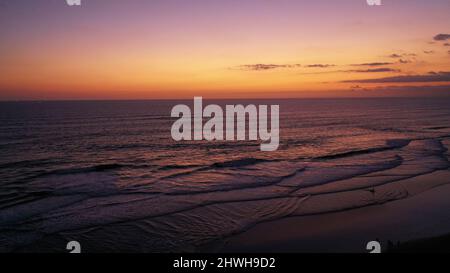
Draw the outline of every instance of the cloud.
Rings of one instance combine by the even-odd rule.
[[[429,51],[424,50],[423,53],[428,54],[434,54],[434,51],[431,50]]]
[[[433,37],[435,38],[432,38],[436,41],[445,41],[449,39],[450,39],[450,34],[439,34]]]
[[[450,43],[445,43],[442,45],[446,46],[450,46]]]
[[[355,64],[351,64],[351,66],[380,66],[391,65],[394,63],[388,62],[373,62],[371,63],[365,63]]]
[[[312,65],[307,65],[304,67],[313,68],[324,68],[333,67],[336,65],[332,64],[310,64]]]
[[[417,54],[413,53],[395,53],[391,54],[385,57],[392,58],[394,58],[398,59],[404,57],[417,57]]]
[[[388,55],[389,58],[400,58],[403,56],[395,53],[393,54]]]
[[[412,62],[409,60],[404,59],[400,59],[399,62],[399,63],[403,64],[410,63]]]
[[[329,71],[311,72],[301,73],[299,74],[306,75],[326,74],[335,73],[350,73],[348,72],[357,73],[371,73],[390,72],[400,72],[400,70],[398,70],[390,68],[374,68],[372,69],[365,69],[345,70],[333,70]]]
[[[271,70],[281,68],[294,68],[302,66],[299,64],[245,64],[247,65],[242,65],[234,67],[234,69],[249,71],[260,71]]]
[[[346,72],[366,73],[372,73],[389,72],[400,72],[400,70],[398,70],[390,68],[375,68],[377,69],[372,69],[354,70],[347,70]]]
[[[303,66],[300,64],[244,64],[246,65],[241,65],[230,68],[231,69],[237,70],[252,71],[264,71],[277,69],[281,69],[298,68]],[[324,68],[333,67],[337,65],[331,64],[313,64],[309,65],[306,65],[302,67],[309,68]]]
[[[372,79],[352,80],[344,81],[342,82],[353,83],[407,83],[430,82],[450,82],[450,72],[429,72],[428,74],[418,75],[411,75],[397,76]]]

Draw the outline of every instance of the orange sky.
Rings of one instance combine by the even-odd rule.
[[[200,0],[108,1],[84,0],[82,7],[67,7],[64,1],[24,1],[5,2],[0,11],[0,32],[2,39],[0,46],[0,100],[31,99],[119,99],[188,98],[197,95],[208,97],[296,97],[406,95],[435,94],[450,91],[450,34],[449,1],[385,0],[382,7],[368,7],[364,0],[341,1],[248,0],[212,1]],[[412,93],[404,86],[414,86]]]

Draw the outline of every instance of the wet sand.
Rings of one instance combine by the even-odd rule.
[[[443,170],[401,181],[401,185],[410,192],[411,196],[407,198],[382,204],[332,213],[318,215],[290,217],[270,222],[260,223],[244,232],[228,238],[223,242],[217,243],[209,246],[208,250],[220,252],[366,252],[366,243],[373,240],[380,240],[383,249],[387,249],[388,241],[403,243],[420,239],[442,236],[450,233],[450,183],[450,170]],[[421,192],[422,186],[430,183],[436,185],[434,188]],[[384,185],[374,188],[375,191],[383,190]],[[433,242],[439,242],[435,238]],[[433,240],[427,241],[432,244]]]

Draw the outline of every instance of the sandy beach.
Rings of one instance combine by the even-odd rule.
[[[379,240],[386,250],[389,240],[395,244],[421,239],[437,237],[450,233],[450,218],[447,212],[450,210],[450,185],[446,184],[450,182],[450,171],[444,170],[406,180],[399,182],[414,195],[408,198],[372,206],[333,213],[328,213],[320,215],[293,217],[259,224],[245,232],[229,238],[223,243],[214,244],[210,249],[221,252],[366,252],[366,243],[373,240]],[[427,183],[435,183],[436,187],[421,193],[420,188]],[[375,191],[380,191],[390,186],[375,187]]]

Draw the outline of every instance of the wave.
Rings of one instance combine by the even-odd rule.
[[[33,176],[33,178],[37,178],[41,177],[50,176],[60,175],[61,176],[75,174],[96,173],[116,171],[122,169],[135,169],[154,168],[158,165],[148,164],[127,164],[111,163],[109,164],[102,164],[94,165],[86,167],[74,168],[67,168],[45,171],[39,174]]]
[[[35,167],[52,166],[52,165],[60,163],[60,162],[54,160],[49,158],[44,158],[42,159],[28,160],[24,160],[0,164],[0,168],[4,169],[11,168],[16,168]]]
[[[311,215],[377,204],[408,197],[413,190],[406,191],[395,183],[424,172],[431,172],[448,167],[448,161],[444,161],[442,154],[445,150],[440,140],[422,140],[394,139],[386,141],[386,146],[346,152],[329,156],[326,160],[298,161],[272,160],[249,157],[214,163],[177,176],[163,177],[156,183],[134,188],[119,186],[119,176],[114,174],[115,170],[137,167],[131,164],[101,164],[88,167],[58,170],[28,184],[28,193],[36,198],[27,202],[18,203],[0,210],[0,241],[5,242],[0,250],[10,250],[26,244],[39,245],[41,236],[65,236],[69,233],[89,239],[96,238],[103,247],[102,251],[116,249],[124,250],[127,246],[108,234],[127,238],[134,243],[145,242],[149,251],[171,251],[192,247],[245,230],[258,223],[295,215]],[[424,190],[433,184],[420,185]],[[389,184],[395,188],[379,188]],[[166,165],[168,171],[175,166]],[[191,164],[180,169],[192,168]]]
[[[236,168],[243,167],[260,163],[265,162],[270,162],[274,160],[270,160],[255,158],[242,158],[240,159],[239,159],[228,161],[223,162],[215,163],[210,166],[212,168]]]
[[[346,157],[350,157],[360,155],[381,152],[396,149],[398,149],[407,146],[412,141],[409,139],[395,139],[391,140],[387,140],[386,143],[387,146],[383,147],[378,147],[359,150],[348,151],[346,152],[316,157],[316,159],[323,160],[337,159]]]
[[[158,167],[158,170],[164,171],[166,170],[187,169],[194,168],[205,167],[202,165],[179,165],[169,164],[171,165],[166,165]]]

